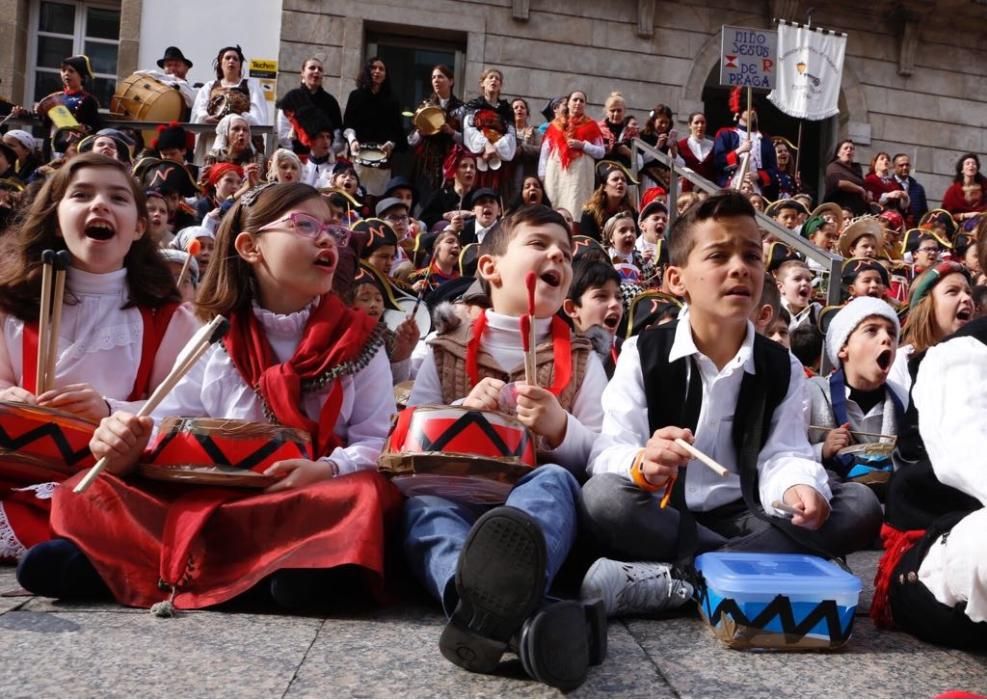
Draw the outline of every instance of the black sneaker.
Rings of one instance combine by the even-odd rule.
[[[515,508],[503,506],[491,510],[479,518],[469,533],[459,558],[455,581],[459,601],[439,641],[440,652],[451,662],[473,672],[488,673],[495,669],[510,640],[543,600],[546,574],[546,546],[540,527],[529,515]]]
[[[36,595],[52,598],[68,599],[72,598],[83,599],[108,598],[111,593],[92,564],[79,547],[69,540],[58,538],[31,547],[18,564],[16,572],[17,581],[26,590]]]

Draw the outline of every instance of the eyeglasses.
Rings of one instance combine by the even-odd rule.
[[[351,233],[349,229],[336,224],[325,224],[318,218],[302,212],[294,212],[259,229],[258,232],[272,229],[286,222],[290,222],[292,230],[297,234],[315,240],[324,232],[328,234],[337,246],[342,247],[347,245]]]
[[[407,214],[403,215],[391,214],[383,217],[385,221],[396,223],[409,221],[410,218]]]
[[[940,247],[919,247],[917,252],[938,254],[940,251]]]

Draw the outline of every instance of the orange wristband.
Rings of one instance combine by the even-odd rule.
[[[648,492],[656,492],[662,489],[662,486],[657,486],[648,481],[643,473],[642,469],[644,450],[642,449],[637,454],[630,468],[630,474],[632,482],[639,488]]]

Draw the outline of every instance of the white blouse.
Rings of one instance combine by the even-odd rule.
[[[57,347],[55,387],[78,383],[88,384],[110,401],[114,409],[123,407],[124,400],[131,394],[141,360],[144,329],[140,311],[134,307],[124,309],[128,296],[126,269],[104,274],[93,274],[69,267],[66,280],[66,297],[74,302],[64,304]],[[23,385],[23,321],[11,316],[3,316],[0,321],[0,388]],[[183,306],[175,312],[159,348],[152,371],[151,386],[156,386],[167,374],[181,349],[199,325],[189,309]]]
[[[341,474],[374,468],[388,432],[392,415],[396,410],[393,393],[390,365],[382,345],[362,370],[342,378],[343,401],[334,430],[346,446],[337,448],[325,458],[336,463]],[[157,424],[167,416],[196,417],[218,417],[267,423],[261,399],[244,381],[222,344],[215,344],[177,385],[151,415]],[[315,303],[300,311],[285,315],[277,314],[254,305],[253,311],[260,322],[279,362],[285,362],[292,356],[301,340],[306,323]],[[331,387],[331,382],[324,389],[302,395],[302,407],[306,415],[316,422]]]

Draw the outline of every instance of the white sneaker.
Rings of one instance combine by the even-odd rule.
[[[580,593],[581,599],[599,598],[603,600],[608,616],[641,615],[676,609],[686,603],[693,596],[693,587],[689,582],[673,578],[670,564],[643,562],[622,562],[600,557],[588,570],[581,585]]]

